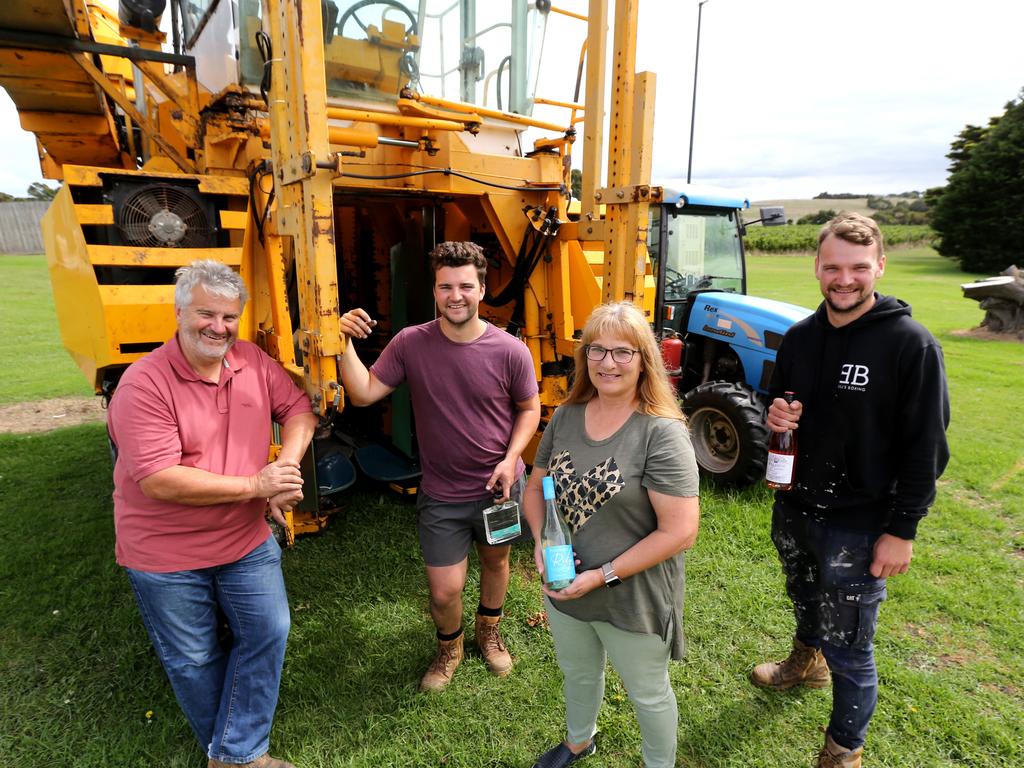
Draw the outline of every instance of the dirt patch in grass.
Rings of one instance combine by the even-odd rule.
[[[940,478],[938,485],[948,497],[956,503],[982,510],[997,510],[1001,508],[999,500],[986,499],[976,490],[955,485],[950,479]]]
[[[951,335],[959,337],[966,337],[986,340],[1005,341],[1024,343],[1024,333],[996,333],[986,328],[980,326],[975,328],[955,330],[950,331]]]
[[[106,422],[106,412],[102,407],[100,398],[93,396],[87,397],[67,397],[5,405],[0,406],[0,432],[9,433],[27,433],[44,432],[64,427],[95,422]]]
[[[1020,689],[1012,685],[986,683],[982,683],[981,687],[990,692],[1003,694],[1012,697],[1017,697],[1020,693]]]

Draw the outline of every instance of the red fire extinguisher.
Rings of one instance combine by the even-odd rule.
[[[682,375],[681,363],[684,344],[681,337],[676,332],[664,338],[661,343],[661,353],[670,380],[676,388]]]

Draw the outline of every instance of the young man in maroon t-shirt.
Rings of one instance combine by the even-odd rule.
[[[509,579],[509,545],[487,545],[481,512],[498,496],[520,498],[525,467],[520,455],[538,428],[541,408],[531,354],[523,343],[480,318],[478,309],[485,292],[486,261],[481,248],[470,242],[444,242],[430,253],[438,318],[431,322],[403,329],[389,343],[369,371],[359,359],[353,343],[346,343],[340,371],[350,402],[360,407],[379,401],[404,382],[408,383],[418,430],[419,453],[423,476],[417,502],[419,539],[425,563],[438,644],[436,657],[421,680],[422,690],[441,690],[447,685],[463,656],[462,599],[471,544],[475,542],[481,565],[481,591],[475,626],[476,642],[492,674],[507,676],[513,663],[498,630]],[[341,316],[341,332],[350,340],[367,338],[376,322],[362,309],[354,309]]]

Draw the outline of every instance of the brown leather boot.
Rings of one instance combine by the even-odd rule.
[[[210,758],[208,764],[208,768],[296,768],[292,763],[276,758],[270,756],[268,752],[249,762],[241,764],[229,763]]]
[[[457,638],[447,641],[438,640],[437,655],[420,681],[420,691],[441,691],[448,685],[456,669],[461,662],[464,654],[463,647],[464,635],[460,634]]]
[[[510,673],[513,665],[513,661],[501,637],[499,630],[500,617],[490,617],[477,614],[475,625],[475,640],[479,650],[488,668],[493,675],[504,677]]]
[[[793,649],[788,657],[780,662],[765,662],[755,667],[750,674],[751,682],[756,686],[778,690],[785,690],[798,685],[804,685],[811,688],[820,688],[828,686],[831,681],[831,676],[825,659],[820,650],[806,645],[794,638]]]
[[[862,762],[863,746],[851,751],[835,743],[827,731],[825,745],[818,754],[817,768],[861,768]]]

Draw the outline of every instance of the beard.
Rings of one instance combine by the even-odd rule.
[[[222,339],[215,340],[205,336],[200,332],[190,331],[184,334],[184,341],[190,351],[198,357],[209,360],[218,360],[224,357],[235,341],[235,337],[229,335]]]
[[[833,302],[830,295],[825,296],[826,305],[836,314],[845,314],[853,312],[860,308],[873,297],[874,293],[872,290],[867,292],[862,292],[853,303],[845,307],[839,306]]]
[[[459,312],[465,312],[464,316],[459,320],[457,314],[446,306],[438,305],[437,308],[438,313],[447,321],[449,325],[456,327],[462,327],[473,321],[477,316],[477,312],[472,311],[467,304],[464,310],[459,310]]]

